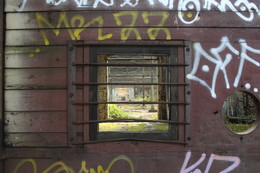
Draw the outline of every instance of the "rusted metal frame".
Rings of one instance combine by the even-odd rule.
[[[3,77],[4,77],[3,73],[4,63],[4,49],[5,37],[4,39],[5,24],[4,5],[4,0],[0,0],[0,38],[0,115],[0,142],[0,172],[4,172],[4,168],[3,164],[4,154],[3,155],[4,150],[4,146],[3,142],[4,140],[4,124],[3,126],[4,120],[4,116],[3,118],[4,112],[4,97],[3,99],[4,93],[3,89],[4,87]]]
[[[176,109],[176,110],[178,113],[177,117],[175,120],[175,121],[184,122],[185,116],[185,105],[178,105],[178,106]],[[181,82],[185,83],[185,72],[184,67],[178,67],[176,70],[177,81],[175,82]],[[185,142],[185,126],[178,126],[178,128],[176,132],[178,135],[178,140],[181,141]],[[180,102],[180,100],[185,101],[185,94],[184,87],[179,87],[175,89],[178,94],[177,98]],[[184,48],[182,47],[178,47],[178,55],[177,62],[181,64],[181,63],[185,63],[184,56],[184,51],[183,53]]]
[[[68,145],[71,146],[72,146],[72,141],[73,143],[76,139],[76,131],[75,126],[71,123],[76,121],[76,108],[72,103],[76,98],[76,86],[71,84],[76,80],[76,67],[72,65],[74,63],[76,56],[76,48],[72,42],[74,41],[69,41],[68,46],[68,72],[67,70],[68,76],[68,99],[68,139]]]
[[[78,47],[74,46],[75,48],[75,58],[73,61],[73,62],[77,62],[84,63],[84,47]],[[74,127],[75,128],[76,138],[77,139],[73,141],[75,142],[79,142],[86,141],[82,138],[84,138],[84,129],[83,125]],[[84,115],[84,106],[77,107],[76,105],[76,113],[75,117],[78,122],[78,120],[83,121],[84,119],[83,120]],[[76,94],[76,100],[84,101],[84,89],[83,87],[79,88],[76,85],[76,91],[75,96]],[[82,80],[79,82],[83,82],[84,74],[84,69],[82,68],[78,69],[78,67],[76,67],[76,78],[72,81]],[[84,43],[83,39],[76,42],[79,42]],[[81,147],[83,147],[82,145]]]
[[[157,60],[160,58],[153,58],[155,59],[151,58],[124,58],[126,57],[119,59],[121,58],[115,58],[109,57],[109,60],[115,60],[119,62],[121,59],[122,61],[129,60],[143,60],[150,61]],[[162,54],[157,54],[157,56],[166,56],[168,55]],[[130,55],[132,54],[128,54],[126,55]],[[134,53],[133,56],[135,55]],[[142,56],[144,56],[143,54]],[[153,56],[152,54],[151,56]]]
[[[93,103],[93,101],[88,103],[86,102],[81,102],[81,103],[79,102],[75,104],[96,104],[96,105],[100,104],[104,104],[115,103],[120,104],[120,102],[100,102],[94,101]],[[166,103],[158,102],[150,102],[150,104],[157,104],[155,103],[162,104],[170,104],[168,103],[174,104],[172,103],[177,104],[188,104],[190,103],[186,103],[168,102],[169,103],[165,102]],[[185,65],[178,63],[174,63],[173,61],[170,65],[175,65],[175,66],[179,67],[183,67],[189,64],[183,64]],[[87,66],[93,67],[97,68],[96,67],[101,64],[96,63],[98,62],[93,61],[91,65],[87,65],[86,63]],[[88,123],[90,124],[96,124],[100,123],[98,121],[100,120],[96,120],[92,119],[94,120],[90,120],[93,121],[92,123]],[[131,102],[130,104],[134,103],[135,104],[148,104],[145,102]],[[129,104],[129,102],[121,102],[121,104]],[[122,64],[115,64],[115,66],[118,65],[118,66],[122,66]],[[140,65],[147,66],[147,64],[146,64],[142,64]],[[107,64],[103,64],[105,65],[103,66],[107,66],[109,65]],[[158,64],[154,64],[152,65],[158,66]],[[166,66],[170,66],[168,65],[170,64],[165,64]],[[122,139],[127,139],[125,138],[119,138]],[[175,141],[178,141],[179,142],[177,138]],[[97,140],[95,139],[97,138],[93,139],[91,140]],[[95,64],[96,64],[96,66],[92,65]],[[126,66],[129,66],[127,63]],[[99,82],[95,82],[93,83],[97,83]],[[170,122],[174,122],[174,123],[176,122],[172,121]],[[111,65],[114,65],[112,64],[108,64]],[[172,44],[171,47],[173,47]],[[96,50],[95,53],[97,53]],[[163,54],[164,56],[166,55],[164,54]],[[136,66],[136,64],[133,65]],[[147,120],[144,121],[147,122]],[[182,144],[184,143],[182,142],[181,142]],[[83,65],[84,65],[84,64],[80,64]],[[87,122],[82,122],[85,123]],[[102,141],[104,140],[99,140]],[[142,46],[144,46],[143,44]],[[130,53],[132,53],[131,51]],[[96,122],[94,123],[94,122],[94,121]],[[81,121],[80,123],[82,123]]]
[[[155,43],[158,41],[150,41],[150,40],[147,42],[143,42],[143,41],[138,44],[138,42],[134,41],[133,43],[126,42],[124,41],[120,42],[120,45],[127,46],[137,45],[140,46],[152,46],[156,45],[151,43]],[[172,43],[166,44],[164,44],[169,42],[169,41],[161,40],[165,42],[166,43],[162,43],[158,45],[159,44],[155,44],[159,47],[167,46],[176,47],[186,47],[186,45],[184,44],[171,44],[174,42],[176,43],[177,41],[182,42],[183,42],[185,41],[181,39],[177,39],[173,41],[170,42]],[[83,44],[77,43],[76,42],[75,46],[98,46],[101,44],[87,43],[87,42]],[[104,44],[101,45],[103,46],[114,46],[114,44],[108,44],[104,43]]]
[[[89,135],[90,129],[89,124],[83,124],[83,141],[89,141]],[[89,83],[89,79],[90,71],[89,66],[84,66],[83,69],[83,83]],[[84,63],[89,63],[90,57],[90,47],[88,46],[84,46],[83,51],[84,49],[83,59]],[[83,88],[83,101],[85,102],[89,102],[89,94],[90,90],[89,89],[89,85],[84,85]],[[89,121],[89,105],[83,105],[83,121]]]
[[[177,66],[177,68],[173,68],[169,67],[167,71],[167,80],[171,83],[175,83],[179,82],[180,78],[179,77],[178,67],[185,67],[183,66]],[[170,103],[176,100],[177,100],[177,103],[180,103],[179,92],[179,87],[172,86],[168,86],[167,88],[168,92],[167,96]],[[178,122],[180,121],[179,118],[180,115],[178,110],[180,105],[184,105],[182,104],[169,104],[169,116],[171,121]],[[172,64],[182,64],[177,60],[180,58],[181,58],[178,51],[178,47],[174,48],[176,49],[170,49],[169,63]],[[174,138],[175,141],[180,141],[179,131],[182,129],[177,125],[172,124],[169,129],[172,134],[176,134]]]
[[[191,103],[185,102],[72,102],[73,105],[89,105],[104,104],[164,104],[179,105],[187,105]]]
[[[175,40],[171,41],[162,39],[163,40],[158,39],[156,40],[128,40],[127,42],[123,40],[117,40],[117,44],[116,45],[114,40],[100,40],[102,41],[94,40],[85,40],[83,41],[87,43],[83,45],[80,46],[92,46],[90,47],[99,46],[119,46],[117,45],[124,46],[130,46],[130,47],[134,45],[134,46],[151,47],[155,46],[158,47],[186,47],[186,45],[181,45],[175,44],[173,43],[177,41],[182,42],[185,40]],[[14,46],[17,47],[21,48],[31,46],[36,46],[33,44],[30,44],[26,45],[18,45]],[[67,46],[67,44],[60,43],[52,46],[55,46],[59,47],[62,46]],[[6,45],[5,47],[7,48],[14,47],[13,45]],[[40,45],[37,47],[43,47],[46,45]],[[71,45],[79,47],[78,46],[77,44],[73,44]],[[164,54],[157,54],[158,56]],[[105,54],[107,53],[105,52],[104,52]],[[8,29],[11,30],[13,29]],[[39,29],[38,27],[37,29]],[[20,28],[19,30],[21,30]],[[27,28],[26,30],[28,30]],[[165,57],[165,54],[164,55]]]
[[[162,143],[177,144],[184,145],[188,144],[185,142],[177,141],[161,140],[144,139],[138,138],[118,138],[118,139],[102,140],[93,141],[89,141],[77,143],[72,143],[72,145],[77,145],[92,144],[100,143],[111,142],[129,141],[132,142],[130,141],[143,142],[147,142]]]
[[[73,124],[81,125],[82,124],[98,123],[102,123],[117,122],[151,122],[155,123],[159,122],[160,123],[165,123],[176,124],[187,125],[191,123],[187,122],[177,122],[169,120],[157,120],[141,119],[119,119],[115,120],[95,120],[85,121],[81,121],[73,122]]]
[[[184,51],[185,60],[185,64],[186,63],[191,65],[185,67],[185,74],[189,74],[191,72],[192,68],[192,42],[190,41],[186,41],[185,44],[187,45]],[[187,125],[185,125],[185,141],[187,144],[187,146],[191,146],[192,144],[192,128],[191,123]],[[185,82],[188,83],[190,84],[186,86],[185,87],[185,101],[191,103],[191,90],[190,81],[185,78],[186,79]],[[191,122],[191,106],[190,104],[185,106],[185,121],[190,122]]]
[[[101,63],[76,63],[72,65],[77,66],[124,66],[122,67],[126,66],[129,67],[127,66],[142,67],[162,67],[177,66],[175,67],[183,66],[187,66],[190,64],[124,64],[108,63],[103,64]]]
[[[85,83],[72,83],[72,85],[166,85],[170,86],[168,85],[179,86],[185,86],[189,84],[187,83],[99,83],[87,82]]]
[[[165,47],[185,47],[184,42],[184,40],[180,39],[172,40],[158,39],[156,40],[127,40],[127,42],[123,40],[117,40],[115,45],[115,40],[103,40],[99,41],[85,40],[83,45],[76,45],[79,46],[89,46],[93,47],[98,46],[119,46],[117,45],[124,46],[129,46],[129,48],[134,45],[135,46],[150,47],[148,46]],[[105,51],[104,53],[106,53]]]

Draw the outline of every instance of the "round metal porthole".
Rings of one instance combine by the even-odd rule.
[[[239,134],[247,134],[253,131],[255,128],[258,122],[259,108],[259,102],[257,98],[252,94],[248,92],[242,91],[236,91],[227,97],[222,107],[222,117],[224,121],[227,128],[234,133]]]

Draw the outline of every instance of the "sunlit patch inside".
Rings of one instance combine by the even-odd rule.
[[[107,85],[100,85],[98,89],[99,101],[100,102],[105,104],[99,104],[98,111],[100,121],[101,120],[109,120],[99,124],[99,131],[102,132],[114,131],[127,132],[131,131],[132,132],[146,132],[151,131],[155,132],[168,131],[169,127],[168,123],[156,122],[156,120],[169,120],[169,109],[167,104],[159,104],[167,101],[169,96],[167,96],[168,91],[166,86],[157,84],[159,83],[167,83],[167,75],[168,67],[155,66],[161,63],[167,63],[169,57],[163,56],[152,56],[144,55],[146,56],[126,55],[99,55],[99,63],[104,64],[111,64],[106,66],[100,66],[98,69],[98,83],[107,83]]]

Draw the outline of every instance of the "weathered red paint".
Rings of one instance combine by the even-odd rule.
[[[245,135],[238,135],[231,132],[226,128],[221,116],[221,109],[225,98],[233,92],[239,90],[245,90],[255,95],[259,101],[259,92],[254,92],[255,87],[260,89],[259,67],[249,61],[245,62],[238,86],[234,88],[233,84],[238,73],[241,60],[241,54],[237,55],[229,49],[220,50],[220,56],[225,59],[230,53],[233,57],[226,67],[231,88],[227,89],[224,78],[223,71],[219,71],[216,81],[215,89],[216,99],[206,87],[193,80],[189,80],[190,85],[184,94],[191,96],[189,108],[185,111],[189,115],[180,120],[191,122],[188,127],[190,140],[188,145],[159,141],[139,141],[131,140],[107,142],[96,142],[74,145],[71,138],[83,143],[89,140],[89,124],[81,125],[74,129],[70,121],[88,121],[88,105],[80,105],[75,107],[77,117],[71,118],[68,108],[70,94],[68,73],[69,59],[68,43],[72,40],[81,40],[80,44],[86,44],[77,49],[77,63],[87,63],[86,57],[89,53],[89,46],[96,45],[169,45],[185,43],[186,47],[180,49],[185,57],[191,57],[190,72],[195,64],[195,54],[203,49],[208,55],[214,57],[211,51],[219,48],[223,38],[228,38],[223,43],[229,43],[235,49],[242,53],[241,40],[256,51],[247,50],[246,54],[255,61],[259,62],[260,39],[259,30],[259,15],[253,10],[254,15],[251,21],[244,20],[229,8],[223,12],[217,9],[207,10],[203,8],[204,0],[197,1],[201,6],[201,11],[198,20],[190,24],[181,21],[177,9],[179,1],[175,0],[173,10],[156,1],[157,6],[147,6],[148,1],[143,1],[135,8],[120,7],[120,0],[112,7],[101,6],[95,9],[90,7],[83,10],[75,6],[75,1],[66,1],[60,6],[47,4],[45,0],[28,0],[22,11],[18,11],[26,0],[0,0],[0,63],[4,68],[4,74],[0,70],[0,81],[4,80],[4,88],[0,87],[0,105],[4,102],[4,107],[0,106],[1,112],[0,121],[0,139],[6,144],[0,143],[0,153],[4,161],[0,161],[0,172],[7,173],[23,173],[54,172],[60,170],[71,173],[93,171],[102,172],[142,172],[157,173],[162,171],[166,173],[186,171],[191,172],[219,172],[225,170],[229,172],[259,172],[260,144],[259,127],[249,134]],[[196,76],[203,80],[212,87],[213,71],[217,65],[202,56],[199,66],[206,65],[212,70],[207,73],[201,69],[196,72]],[[77,86],[76,96],[80,102],[86,102],[89,94],[87,86]],[[77,81],[88,82],[88,67],[77,68]],[[259,2],[255,0],[245,0],[243,5],[250,5],[247,1],[255,4],[259,9]],[[251,15],[248,11],[243,11],[240,3],[238,11],[245,16]],[[154,39],[152,29],[161,29]],[[128,37],[124,37],[124,28],[131,32]],[[197,14],[191,10],[189,15],[191,19]],[[245,83],[250,83],[251,89],[245,89]],[[4,137],[1,128],[4,122]],[[160,11],[153,16],[145,16]],[[114,16],[122,14],[119,19]],[[180,134],[184,138],[185,131]],[[166,15],[165,21],[160,23]],[[196,47],[200,43],[201,49]],[[135,21],[132,16],[137,16]],[[3,8],[5,2],[5,12]]]

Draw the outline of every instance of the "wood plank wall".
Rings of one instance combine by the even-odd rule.
[[[5,120],[6,144],[14,146],[66,146],[67,142],[66,126],[67,122],[66,103],[66,57],[67,59],[66,50],[66,46],[52,47],[45,48],[45,47],[40,48],[42,52],[35,53],[34,57],[28,57],[37,48],[33,45],[26,47],[6,47],[5,66]]]
[[[5,98],[5,142],[6,146],[67,146],[67,57],[67,45],[69,40],[83,40],[89,44],[138,44],[143,45],[146,41],[150,44],[171,44],[170,42],[174,40],[187,40],[193,42],[203,43],[206,48],[210,48],[210,45],[218,46],[222,37],[227,36],[230,42],[236,44],[238,40],[242,37],[255,44],[260,38],[260,34],[254,34],[259,32],[260,21],[256,13],[252,22],[248,22],[237,15],[237,12],[228,9],[222,12],[217,9],[207,10],[201,8],[199,15],[197,21],[188,24],[181,21],[175,5],[173,10],[167,8],[161,4],[152,7],[147,5],[147,1],[141,1],[137,7],[120,8],[120,3],[112,7],[101,6],[95,9],[90,7],[86,9],[77,8],[72,1],[67,1],[62,5],[53,5],[47,4],[45,0],[28,0],[26,5],[23,7],[25,1],[7,0],[5,2],[6,21],[5,32],[5,62],[4,66],[5,76],[4,90]],[[191,18],[196,15],[196,12],[193,11],[182,14]],[[246,11],[244,12],[238,12],[246,16],[250,16],[251,12]],[[153,34],[158,28],[163,29],[157,34]],[[252,3],[259,4],[257,0],[253,0]],[[201,7],[205,0],[200,0]],[[1,25],[3,19],[0,18]],[[153,32],[148,31],[153,28]]]
[[[6,43],[5,54],[5,82],[4,86],[5,90],[5,131],[6,135],[5,142],[5,146],[43,146],[48,147],[61,146],[67,146],[67,100],[66,102],[67,95],[67,51],[66,42],[60,46],[54,45],[46,47],[42,44],[37,46],[32,43],[27,44],[15,43],[17,40],[14,35],[10,34],[10,43]],[[7,26],[6,36],[12,32],[14,33],[21,32],[19,38],[23,40],[29,38],[35,40],[42,39],[31,35],[26,38],[26,33],[31,32],[18,23],[18,28],[10,27],[23,18],[32,15],[30,20],[34,20],[34,14],[29,12],[27,13],[12,12],[6,14]],[[29,21],[24,21],[22,25],[26,25]],[[39,32],[36,27],[33,31]],[[13,18],[12,15],[18,15]]]

